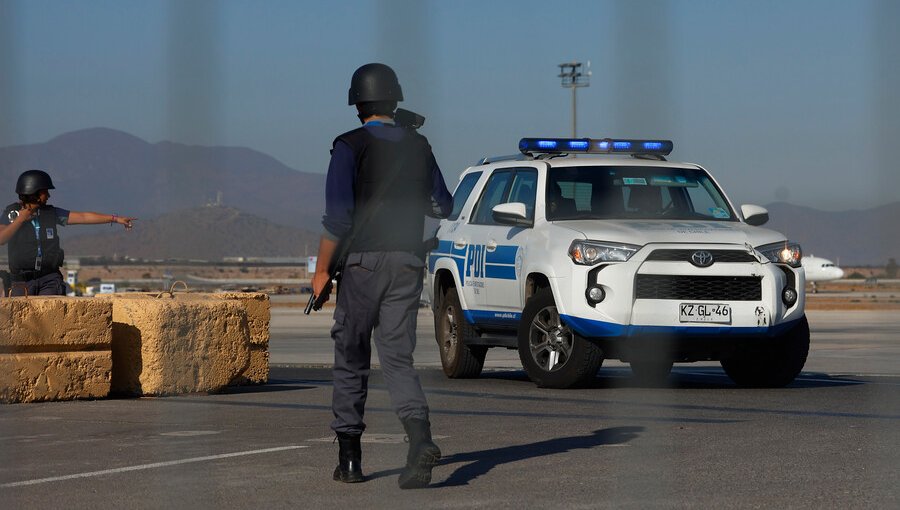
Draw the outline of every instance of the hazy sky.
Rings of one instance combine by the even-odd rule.
[[[900,135],[900,34],[900,2],[891,0],[727,1],[708,0],[546,1],[306,1],[0,0],[0,146],[43,142],[70,130],[101,126],[122,130],[152,142],[167,140],[192,144],[245,146],[267,153],[298,170],[324,173],[333,136],[358,126],[354,109],[346,105],[350,74],[360,65],[372,61],[386,62],[397,70],[407,100],[401,105],[427,116],[425,128],[451,189],[461,171],[482,156],[514,153],[522,136],[569,136],[571,129],[571,92],[561,87],[557,64],[574,60],[592,63],[591,87],[578,89],[578,131],[580,136],[670,138],[676,143],[672,159],[697,162],[712,170],[735,202],[769,203],[778,199],[826,210],[864,208],[900,200],[900,174],[892,154]]]

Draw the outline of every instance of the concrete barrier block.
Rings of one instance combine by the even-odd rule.
[[[0,298],[0,401],[10,403],[106,397],[110,391],[112,358],[112,336],[111,331],[112,307],[111,303],[85,298],[53,297]]]
[[[165,294],[162,298],[124,294],[108,300],[113,303],[112,346],[113,354],[112,393],[139,395],[163,395],[202,391],[214,392],[234,383],[247,368],[250,361],[250,335],[246,312],[242,304],[236,301],[196,297],[188,299],[174,298]]]
[[[110,391],[111,381],[112,358],[110,351],[84,351],[79,352],[19,354],[0,354],[0,402],[8,403],[65,400],[107,397]]]
[[[267,384],[269,372],[269,354],[268,349],[270,330],[270,300],[268,294],[256,292],[252,293],[230,292],[209,294],[210,297],[221,299],[230,299],[239,301],[244,305],[247,316],[250,333],[250,363],[237,382],[239,384]]]
[[[98,299],[114,300],[127,299],[168,299],[188,303],[209,300],[222,300],[238,302],[243,306],[246,314],[249,331],[249,341],[250,361],[244,372],[234,379],[231,384],[237,385],[254,384],[264,384],[268,382],[269,368],[269,354],[268,350],[270,318],[270,300],[268,294],[257,292],[184,293],[122,293],[97,295]]]

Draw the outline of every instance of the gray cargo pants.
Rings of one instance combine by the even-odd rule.
[[[418,376],[413,366],[418,305],[422,289],[422,271],[424,264],[420,258],[410,252],[364,252],[348,254],[339,288],[334,316],[335,323],[330,335],[334,341],[333,394],[332,404],[334,419],[331,425],[333,431],[356,435],[365,430],[364,413],[370,368],[371,346],[370,340],[374,329],[379,358],[393,407],[400,419],[416,418],[428,419],[428,406]]]
[[[66,295],[66,290],[65,283],[60,272],[56,271],[34,279],[23,281],[17,279],[15,275],[11,277],[11,296],[15,297],[20,296],[25,296],[27,291],[28,296]]]

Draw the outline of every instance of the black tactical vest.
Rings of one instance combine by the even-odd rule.
[[[357,171],[354,182],[354,227],[358,230],[349,251],[402,251],[421,252],[423,243],[424,218],[431,205],[430,197],[432,182],[430,163],[431,159],[431,149],[425,137],[410,129],[400,128],[406,133],[398,142],[378,138],[362,127],[339,136],[334,140],[346,142],[354,153]],[[379,204],[373,203],[380,196]]]
[[[40,273],[47,274],[59,269],[62,265],[64,256],[60,245],[58,231],[58,219],[55,207],[47,205],[40,208],[33,218],[38,220],[39,227],[36,233],[33,223],[29,221],[23,224],[8,242],[8,255],[10,271],[14,274],[24,271],[35,271],[35,266],[39,244],[42,252],[42,256]],[[21,209],[21,204],[17,202],[6,207],[3,213],[6,218],[12,210],[17,211]]]

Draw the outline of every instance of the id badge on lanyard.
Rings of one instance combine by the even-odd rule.
[[[37,255],[35,259],[34,271],[41,271],[42,261],[42,250],[40,234],[40,224],[36,218],[31,220],[31,221],[34,228],[36,237],[38,244],[37,251]]]

